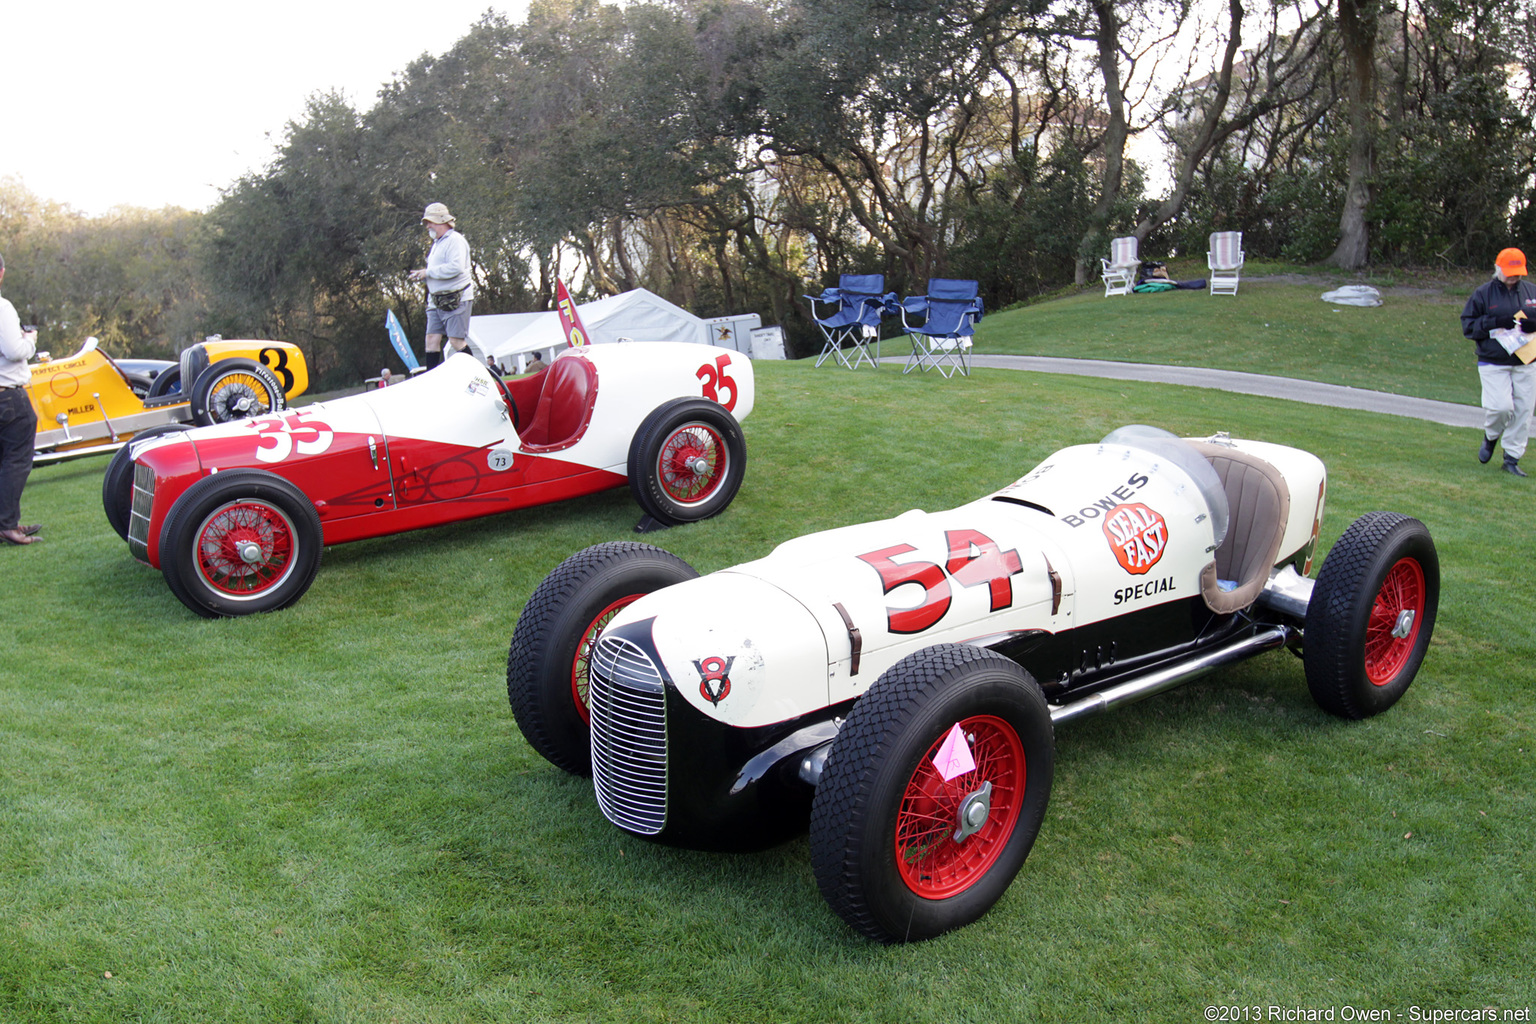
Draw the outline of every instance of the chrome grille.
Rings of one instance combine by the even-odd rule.
[[[148,537],[155,485],[155,473],[152,468],[141,463],[135,463],[130,516],[128,528],[128,541],[131,555],[141,561],[148,561]]]
[[[600,638],[590,663],[589,700],[593,778],[599,806],[606,818],[627,831],[653,836],[663,829],[666,819],[666,784],[667,740],[664,688],[661,675],[645,652],[628,640],[605,635]]]

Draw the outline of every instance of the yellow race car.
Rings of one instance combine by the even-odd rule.
[[[39,420],[35,444],[35,461],[44,463],[114,450],[133,436],[152,428],[182,424],[207,425],[284,410],[289,400],[305,392],[309,384],[306,362],[298,346],[281,341],[208,339],[183,350],[178,363],[168,364],[154,377],[124,369],[98,347],[96,338],[88,338],[82,348],[69,358],[53,359],[43,352],[33,365],[28,393]]]

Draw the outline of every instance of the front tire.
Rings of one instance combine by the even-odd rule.
[[[1440,579],[1437,551],[1427,528],[1418,520],[1392,512],[1371,512],[1353,522],[1329,553],[1319,573],[1307,610],[1303,647],[1305,671],[1309,689],[1320,708],[1340,717],[1359,719],[1378,714],[1395,704],[1411,684],[1428,649],[1437,610]]]
[[[246,358],[232,358],[219,361],[200,373],[188,393],[194,423],[204,426],[281,411],[286,407],[282,386],[270,370],[253,360]]]
[[[913,653],[889,668],[854,706],[833,745],[813,801],[810,830],[812,864],[819,889],[833,910],[860,933],[884,943],[928,939],[979,919],[1001,897],[1021,867],[1041,826],[1053,779],[1054,741],[1049,711],[1039,686],[1019,665],[993,652],[964,645],[943,644]],[[946,779],[936,759],[957,724],[975,767]]]
[[[134,464],[129,452],[133,442],[169,433],[184,431],[191,428],[188,424],[160,424],[140,431],[114,453],[104,473],[102,495],[103,509],[109,523],[122,540],[127,540],[131,511]]]
[[[591,774],[589,717],[587,703],[589,657],[600,633],[619,611],[642,596],[700,575],[687,562],[657,547],[636,542],[609,542],[584,549],[563,561],[535,588],[518,620],[509,648],[507,682],[509,702],[522,734],[533,749],[556,766],[578,776]]]
[[[297,601],[311,585],[321,560],[322,533],[318,515],[311,501],[292,483],[263,470],[231,469],[198,480],[175,502],[162,528],[159,551],[162,572],[171,590],[189,609],[206,618],[230,617],[285,608]]]
[[[747,451],[738,421],[719,404],[704,398],[681,398],[664,403],[646,417],[632,440],[628,461],[628,478],[634,499],[650,517],[669,526],[695,522],[717,515],[730,504],[743,482]]]

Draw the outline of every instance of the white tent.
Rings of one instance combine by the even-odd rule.
[[[751,330],[759,325],[755,314],[706,321],[642,288],[577,306],[591,343],[600,344],[625,340],[648,341],[676,341],[714,345],[718,337],[726,347],[738,348],[735,338],[740,338],[740,350],[749,351]],[[529,355],[538,354],[547,362],[567,343],[556,312],[504,314],[471,317],[468,340],[481,356],[487,356],[502,364],[517,363],[520,371]]]

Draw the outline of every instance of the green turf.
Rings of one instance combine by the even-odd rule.
[[[1533,736],[1531,485],[1475,464],[1475,431],[1184,388],[984,370],[967,380],[760,363],[746,486],[721,518],[650,538],[707,571],[766,553],[779,539],[914,507],[946,508],[1006,484],[1053,450],[1137,421],[1195,434],[1222,429],[1315,450],[1331,470],[1325,546],[1357,515],[1381,507],[1420,516],[1434,532],[1445,573],[1439,623],[1424,671],[1398,708],[1361,724],[1332,719],[1312,706],[1297,659],[1277,652],[1117,713],[1061,727],[1055,792],[1039,842],[1009,894],[981,922],[925,944],[886,949],[861,940],[826,909],[814,886],[804,838],[756,855],[707,854],[660,847],[622,835],[599,816],[589,783],[554,770],[522,742],[505,700],[506,645],[524,597],[563,556],[589,543],[626,537],[638,514],[626,491],[429,531],[330,549],[310,594],[286,612],[209,623],[184,610],[154,571],[133,562],[100,514],[101,457],[34,471],[23,516],[47,523],[44,545],[0,549],[0,1019],[25,1022],[933,1021],[1197,1021],[1209,1006],[1388,1010],[1527,1007],[1536,1001],[1531,845]]]
[[[1363,308],[1321,302],[1322,293],[1353,279],[1288,273],[1284,266],[1259,266],[1240,286],[1237,296],[1213,296],[1202,290],[1104,297],[1101,288],[985,317],[977,331],[975,352],[1108,359],[1227,369],[1291,377],[1474,405],[1480,400],[1472,344],[1462,335],[1459,316],[1468,295],[1485,277],[1467,276],[1450,279],[1390,279],[1371,282],[1383,293],[1383,306]],[[1208,272],[1201,264],[1175,265],[1173,275],[1181,279],[1204,277]],[[898,342],[886,342],[888,352],[898,351]]]

